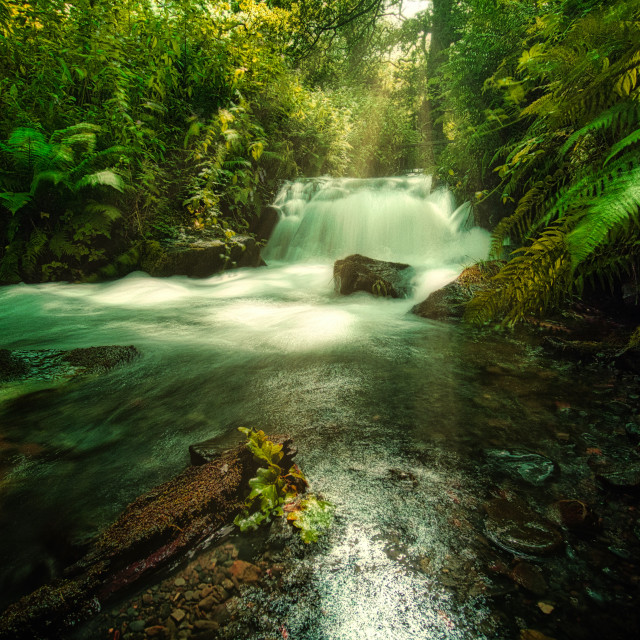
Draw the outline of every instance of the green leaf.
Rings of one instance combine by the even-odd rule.
[[[296,510],[289,513],[287,517],[293,524],[293,525],[301,530],[301,538],[305,543],[316,542],[321,534],[329,528],[333,519],[334,505],[326,501],[320,500],[314,496],[311,496],[300,501],[300,510]]]
[[[122,192],[124,188],[124,184],[122,178],[114,172],[110,170],[102,170],[86,175],[76,182],[75,186],[76,190],[80,189],[84,187],[107,186]]]
[[[6,192],[0,193],[0,197],[5,203],[6,208],[14,215],[23,207],[30,202],[32,198],[32,194],[28,192],[19,192],[17,193]]]

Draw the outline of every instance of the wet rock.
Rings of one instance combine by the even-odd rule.
[[[436,320],[449,320],[463,318],[465,307],[473,295],[469,289],[455,282],[453,282],[432,293],[422,302],[414,306],[411,310],[412,313],[421,317]]]
[[[27,363],[14,356],[10,350],[6,349],[0,349],[0,382],[5,382],[21,378],[27,375],[30,368]]]
[[[448,321],[459,319],[463,317],[466,305],[473,296],[478,292],[489,288],[489,282],[491,277],[496,274],[504,263],[503,261],[494,261],[475,265],[464,270],[457,279],[431,294],[422,302],[414,306],[411,311],[415,315],[433,320]]]
[[[161,625],[156,625],[145,628],[145,633],[147,637],[154,638],[160,638],[168,635],[168,629]]]
[[[341,295],[349,295],[356,292],[361,291],[376,295],[395,298],[407,297],[411,291],[411,280],[414,275],[414,269],[407,264],[388,262],[369,258],[358,254],[354,254],[344,259],[335,261],[333,273],[336,289]]]
[[[73,349],[64,356],[64,360],[75,367],[81,368],[86,372],[100,372],[130,362],[141,354],[133,345],[129,346],[105,346]]]
[[[485,531],[488,538],[498,546],[517,555],[532,557],[546,556],[553,553],[559,549],[563,542],[562,536],[552,523],[530,510],[519,500],[509,500],[502,498],[496,498],[483,505],[487,515],[485,522]]]
[[[186,584],[185,578],[179,577],[174,581],[174,585],[177,587],[184,587]]]
[[[512,580],[517,584],[523,587],[529,591],[537,595],[543,595],[547,590],[547,584],[540,569],[526,562],[518,562],[509,574]]]
[[[269,205],[261,209],[259,216],[252,219],[249,228],[249,232],[254,235],[259,240],[267,241],[271,236],[280,216],[280,209],[271,205]]]
[[[174,241],[169,241],[162,244],[155,242],[149,243],[143,248],[139,268],[155,277],[167,277],[177,275],[199,278],[205,278],[232,267],[256,267],[262,263],[254,237],[238,235],[228,242],[212,237],[204,232],[200,234],[189,233]]]
[[[217,603],[215,598],[211,594],[200,601],[198,605],[199,608],[204,611],[210,611],[213,607]]]
[[[598,526],[599,522],[598,518],[589,505],[579,500],[570,499],[556,501],[552,508],[556,521],[571,530],[579,532],[593,532]]]
[[[520,479],[535,486],[541,485],[552,476],[555,470],[555,464],[549,459],[541,455],[519,450],[507,450],[489,449],[485,453],[491,465],[515,479]]]
[[[240,582],[252,584],[259,581],[262,573],[261,569],[255,565],[241,560],[235,560],[229,569],[231,576],[235,577]]]

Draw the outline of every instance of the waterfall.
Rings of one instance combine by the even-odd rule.
[[[410,263],[415,267],[431,267],[470,263],[487,257],[490,236],[486,231],[473,226],[470,206],[466,203],[456,209],[452,194],[444,188],[433,190],[431,176],[412,175],[404,177],[367,179],[329,178],[304,179],[286,183],[279,193],[274,204],[279,211],[280,219],[262,256],[268,264],[331,261],[356,253],[377,259]]]

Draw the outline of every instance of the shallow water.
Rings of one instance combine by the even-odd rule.
[[[336,523],[320,545],[300,559],[294,593],[273,594],[264,605],[265,623],[251,622],[238,637],[265,638],[285,622],[291,638],[329,640],[504,637],[536,623],[543,631],[549,620],[532,604],[512,604],[486,568],[492,561],[512,562],[513,556],[490,545],[483,532],[481,503],[497,491],[515,492],[542,514],[557,498],[597,499],[594,477],[581,452],[596,438],[602,398],[593,394],[600,377],[558,365],[536,348],[504,338],[421,319],[407,313],[414,302],[455,277],[465,265],[486,255],[487,235],[479,230],[464,231],[466,222],[445,193],[431,194],[423,179],[385,184],[295,182],[279,200],[284,216],[265,254],[270,261],[269,268],[239,270],[199,281],[181,277],[155,279],[138,272],[116,282],[84,285],[53,284],[7,287],[0,290],[2,346],[13,349],[67,349],[107,344],[135,344],[143,357],[108,373],[61,383],[45,380],[29,383],[34,393],[24,398],[25,388],[9,383],[0,393],[0,441],[13,445],[0,470],[0,586],[4,604],[59,572],[78,546],[97,533],[139,494],[174,475],[188,463],[188,444],[218,436],[221,447],[242,440],[235,427],[244,425],[292,435],[299,449],[298,461],[315,489],[336,505]],[[380,197],[384,202],[382,221],[365,223],[377,239],[379,224],[387,225],[392,205],[411,210],[402,224],[426,226],[384,235],[395,240],[372,257],[415,260],[417,293],[413,300],[380,299],[363,293],[341,298],[333,292],[332,259],[353,251],[375,253],[375,240],[349,249],[342,243],[354,216],[367,216]],[[591,637],[583,608],[602,594],[609,607],[628,605],[629,593],[615,594],[599,569],[592,573],[579,541],[572,541],[558,557],[543,563],[552,598],[565,616],[552,630],[568,637]],[[559,472],[541,488],[489,469],[484,449],[518,447],[545,454],[555,462]],[[427,237],[438,238],[429,257],[416,264],[417,246]],[[340,209],[330,223],[316,224],[328,204]],[[406,237],[419,239],[405,251],[392,249]],[[566,628],[586,631],[574,636]]]

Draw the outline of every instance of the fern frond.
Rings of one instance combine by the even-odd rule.
[[[22,208],[30,202],[32,198],[32,194],[28,192],[5,192],[0,194],[0,199],[4,202],[4,206],[14,215]]]
[[[631,120],[635,120],[640,113],[640,105],[627,101],[615,104],[597,117],[589,122],[583,127],[572,134],[560,150],[560,155],[564,156],[578,140],[588,134],[606,130],[617,133],[621,127]]]
[[[51,152],[51,145],[48,144],[42,133],[34,129],[25,127],[16,128],[10,135],[6,147],[9,153],[11,162],[16,169],[30,171],[40,162],[48,157]]]
[[[75,183],[75,190],[79,190],[85,187],[108,186],[120,192],[124,191],[124,183],[122,179],[118,174],[111,170],[102,170],[84,176]]]
[[[36,229],[31,235],[24,248],[24,251],[22,257],[22,265],[24,270],[29,274],[33,273],[35,269],[38,257],[39,257],[47,244],[48,237],[46,232],[41,229]]]
[[[612,184],[608,185],[606,192],[598,198],[593,200],[580,216],[579,221],[567,238],[567,245],[571,256],[572,266],[574,270],[606,242],[609,235],[615,228],[623,228],[627,233],[633,225],[636,235],[640,230],[638,223],[638,210],[640,206],[640,168],[625,174],[616,176]]]
[[[628,147],[640,142],[640,129],[636,129],[636,130],[614,145],[611,149],[609,156],[605,159],[604,164],[606,166],[612,158],[613,158]]]

